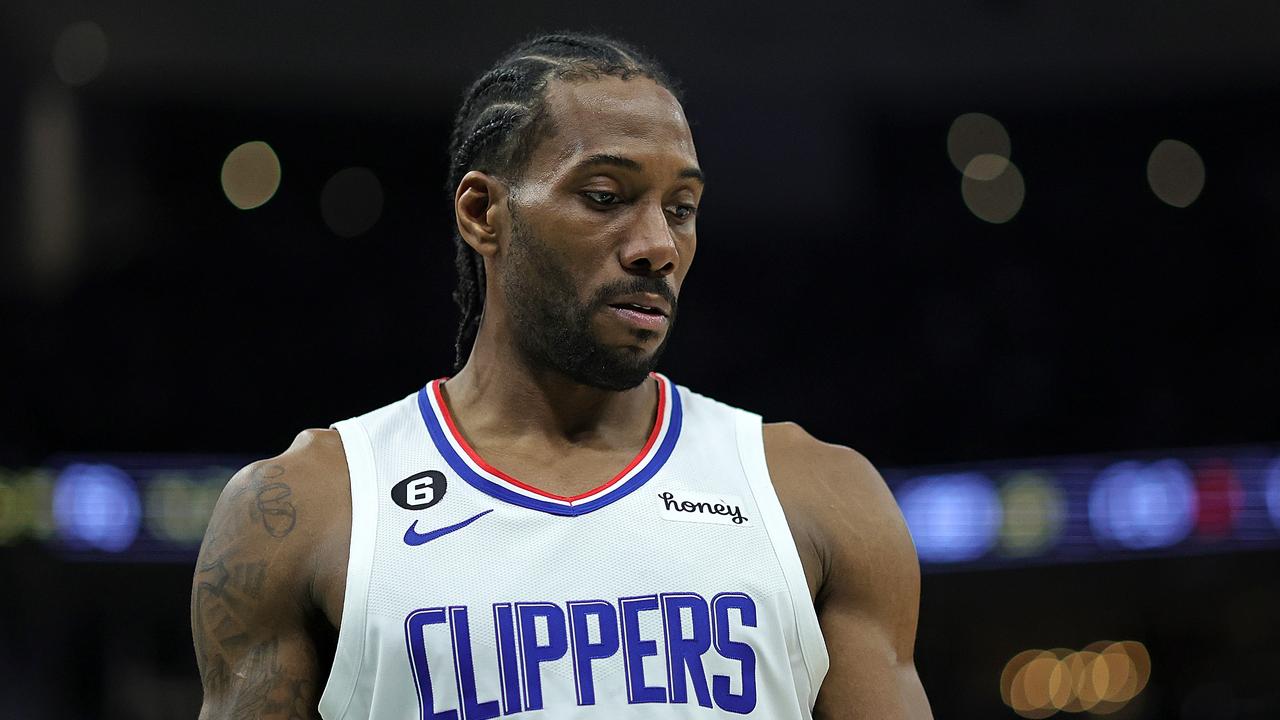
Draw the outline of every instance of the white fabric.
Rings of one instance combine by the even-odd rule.
[[[797,694],[811,709],[816,702],[818,691],[829,665],[829,656],[808,591],[808,585],[793,537],[767,471],[763,444],[761,418],[753,414],[741,412],[738,419],[738,439],[742,462],[766,530],[777,554],[777,559],[788,587],[791,601],[797,605],[794,613],[796,646],[790,646]]]
[[[572,500],[543,497],[488,471],[447,429],[447,411],[429,389],[365,415],[336,424],[347,452],[353,503],[352,543],[343,617],[333,669],[320,701],[322,718],[478,720],[494,717],[547,718],[726,718],[744,715],[775,720],[808,719],[829,661],[799,558],[765,465],[760,418],[677,386],[654,374],[665,405],[651,444],[635,466],[608,488]],[[439,500],[425,509],[409,509],[392,500],[396,484],[427,471],[438,471],[446,484],[443,495],[411,485],[412,501],[434,494]]]
[[[339,645],[348,650],[336,654],[328,683],[322,695],[321,705],[334,708],[333,716],[342,716],[355,697],[367,633],[366,597],[373,561],[378,511],[377,473],[372,446],[363,426],[355,419],[334,424],[343,442],[350,476],[352,517],[352,527],[342,621],[339,630]],[[366,703],[372,690],[370,679],[366,676],[361,700]]]

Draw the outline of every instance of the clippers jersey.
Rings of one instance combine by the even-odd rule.
[[[658,394],[657,421],[644,447],[629,465],[605,484],[575,497],[555,496],[521,482],[486,463],[458,432],[436,380],[409,397],[368,414],[334,424],[345,448],[351,484],[352,528],[344,607],[334,663],[318,707],[326,720],[484,720],[490,718],[707,719],[747,716],[769,720],[809,719],[829,660],[798,554],[767,471],[759,416],[698,395],[653,372]]]

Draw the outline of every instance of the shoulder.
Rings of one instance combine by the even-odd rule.
[[[290,474],[295,482],[303,483],[302,487],[312,494],[327,493],[346,489],[347,472],[346,457],[341,438],[335,429],[306,429],[299,433],[285,451],[273,457],[252,463],[237,475],[243,475],[247,470],[251,480],[255,473],[259,476],[266,474]]]
[[[248,464],[230,479],[215,506],[201,551],[202,558],[219,557],[228,553],[271,560],[279,580],[310,590],[317,578],[330,571],[328,558],[345,558],[349,534],[350,497],[346,461],[341,439],[336,431],[312,429],[300,432],[288,449],[278,455]]]
[[[219,506],[237,507],[256,517],[268,535],[279,540],[290,536],[299,528],[298,513],[302,509],[320,515],[335,497],[347,493],[347,471],[345,454],[338,432],[331,430],[309,429],[298,434],[288,449],[275,456],[253,462],[245,466],[230,479],[219,500]]]
[[[764,444],[769,473],[799,545],[808,545],[820,566],[819,593],[850,583],[918,583],[918,567],[914,547],[899,508],[883,478],[870,461],[854,449],[820,441],[794,422],[764,424]]]
[[[789,473],[828,475],[831,470],[853,475],[866,481],[874,475],[877,481],[879,476],[872,465],[863,455],[852,448],[819,440],[795,422],[764,423],[763,429],[766,452],[771,461],[776,457],[785,462]]]
[[[852,448],[820,441],[794,422],[765,423],[763,427],[765,451],[772,479],[779,490],[803,505],[814,505],[861,514],[896,510],[891,494],[879,473],[868,459]]]

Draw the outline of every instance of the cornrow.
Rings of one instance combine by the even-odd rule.
[[[654,61],[635,48],[605,35],[561,32],[534,37],[515,46],[467,89],[453,124],[449,149],[450,163],[445,189],[451,203],[462,177],[470,170],[479,170],[510,181],[520,177],[541,134],[552,126],[545,107],[545,92],[550,79],[578,81],[609,76],[627,80],[637,76],[649,78],[680,98],[679,85]],[[484,305],[485,277],[482,259],[454,229],[455,263],[459,281],[452,297],[461,312],[455,347],[455,373],[463,366],[478,331]]]

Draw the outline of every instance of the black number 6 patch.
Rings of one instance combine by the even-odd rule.
[[[399,506],[408,510],[421,510],[429,508],[437,504],[445,495],[447,488],[447,480],[444,474],[435,470],[428,470],[411,476],[400,481],[392,488],[391,493],[392,500]]]

